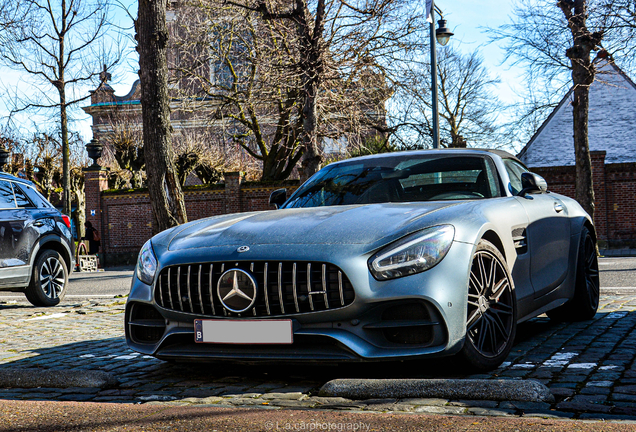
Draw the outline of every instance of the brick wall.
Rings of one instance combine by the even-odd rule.
[[[105,263],[133,262],[141,246],[153,235],[153,217],[148,193],[101,193],[107,188],[106,171],[86,171],[86,197],[87,217],[102,234],[102,250]],[[636,247],[636,163],[605,165],[604,160],[605,152],[592,152],[593,180],[596,200],[595,221],[598,236],[602,247]],[[225,173],[225,184],[212,189],[198,189],[183,192],[189,221],[206,217],[236,212],[271,210],[268,202],[270,193],[281,187],[286,187],[290,195],[298,186],[243,183],[239,173]],[[530,169],[546,178],[551,191],[571,197],[575,196],[575,170],[573,166]],[[91,216],[91,209],[96,211],[95,216]]]
[[[595,222],[597,233],[601,247],[613,248],[636,247],[636,163],[605,164],[605,151],[591,151],[594,189],[595,195]],[[535,168],[529,167],[532,171],[544,177],[548,183],[548,190],[574,198],[575,194],[575,166],[565,166],[563,167]]]
[[[104,182],[87,182],[86,193],[87,214],[93,209],[97,209],[97,214],[102,215],[98,225],[101,233],[103,262],[107,265],[134,262],[139,249],[153,235],[153,218],[149,195],[141,192],[129,193],[103,193],[107,186]],[[225,173],[225,185],[216,186],[212,189],[184,190],[184,197],[189,221],[195,220],[211,216],[237,212],[272,210],[269,204],[269,197],[272,191],[286,186],[289,195],[296,189],[297,185],[267,185],[248,183],[243,185],[241,173]]]

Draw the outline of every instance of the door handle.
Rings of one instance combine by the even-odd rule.
[[[563,205],[557,202],[555,202],[554,205],[554,210],[558,213],[562,212],[564,209]]]
[[[42,221],[35,221],[33,224],[33,226],[37,227],[41,227],[45,225],[46,224]]]

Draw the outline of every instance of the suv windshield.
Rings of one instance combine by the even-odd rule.
[[[480,199],[501,196],[493,165],[490,158],[484,156],[450,155],[408,155],[375,157],[330,165],[320,171],[297,191],[282,208],[313,207],[322,206],[395,202]]]

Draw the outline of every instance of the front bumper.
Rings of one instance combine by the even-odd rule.
[[[370,274],[366,265],[370,253],[351,256],[327,247],[309,252],[306,246],[291,245],[278,252],[269,248],[266,259],[273,262],[287,260],[291,257],[333,263],[346,274],[355,289],[355,300],[347,306],[337,309],[270,317],[290,319],[293,323],[294,343],[290,345],[235,345],[194,343],[194,319],[233,319],[206,316],[202,314],[179,312],[161,307],[154,296],[154,288],[143,283],[134,276],[126,310],[126,337],[128,345],[136,351],[164,359],[176,360],[289,361],[347,361],[404,359],[425,356],[440,356],[454,354],[462,348],[465,331],[467,291],[469,271],[474,245],[455,241],[447,255],[438,265],[422,273],[387,281],[377,281]],[[209,261],[215,261],[215,254],[222,261],[233,260],[233,249],[228,251],[218,250],[198,251],[198,256],[179,257],[175,254],[160,260],[163,266]],[[248,260],[262,260],[266,256],[255,250]],[[243,319],[254,319],[246,315]]]

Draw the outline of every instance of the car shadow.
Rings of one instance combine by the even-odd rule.
[[[456,358],[382,362],[330,364],[313,363],[289,364],[178,363],[165,362],[130,351],[122,337],[84,341],[48,347],[30,348],[26,351],[12,353],[0,352],[0,359],[4,359],[0,369],[41,370],[94,370],[108,372],[119,381],[119,385],[111,389],[89,388],[32,388],[20,388],[19,382],[0,383],[0,399],[31,400],[61,400],[125,402],[136,402],[148,400],[176,400],[188,397],[202,397],[272,391],[309,391],[314,395],[326,381],[338,378],[496,378],[505,367],[478,375],[469,370]],[[508,360],[512,362],[528,353],[532,348],[546,339],[572,330],[569,326],[581,326],[581,323],[560,323],[552,321],[545,317],[539,317],[519,325],[514,346]],[[598,313],[594,321],[600,321],[607,317],[608,313]],[[19,356],[24,354],[28,356],[11,360],[11,355]],[[18,306],[1,306],[0,310]]]

